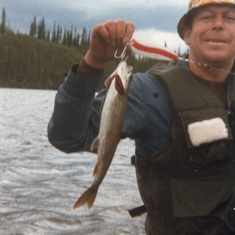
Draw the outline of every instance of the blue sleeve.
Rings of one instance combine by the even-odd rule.
[[[83,78],[74,73],[72,69],[71,69],[68,74],[65,81],[59,88],[56,95],[55,99],[54,110],[51,118],[48,125],[48,138],[52,145],[61,150],[68,153],[80,151],[89,150],[88,142],[89,144],[93,138],[93,136],[97,135],[100,116],[98,104],[94,102],[95,92],[101,77],[101,74],[96,77],[89,77]]]

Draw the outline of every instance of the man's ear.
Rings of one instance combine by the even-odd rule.
[[[190,45],[191,35],[191,29],[187,27],[185,27],[183,32],[183,36],[184,40],[187,45]]]

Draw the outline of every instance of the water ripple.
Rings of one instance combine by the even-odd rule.
[[[48,142],[46,134],[47,123],[52,112],[55,93],[54,91],[10,89],[0,89],[0,139],[1,143],[0,150],[1,163],[0,168],[0,234],[9,235],[75,235],[125,235],[129,234],[138,235],[144,234],[144,216],[132,220],[126,210],[142,204],[136,184],[135,168],[130,165],[130,158],[133,154],[134,150],[133,142],[129,140],[122,141],[116,152],[113,162],[100,188],[94,206],[90,209],[84,208],[73,209],[73,205],[79,196],[89,187],[93,180],[92,175],[93,169],[97,159],[96,155],[89,153],[65,154],[53,148]]]

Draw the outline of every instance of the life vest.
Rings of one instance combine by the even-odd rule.
[[[148,160],[136,156],[135,163],[139,190],[147,212],[147,225],[149,234],[174,234],[174,219],[182,217],[193,217],[213,215],[226,219],[227,213],[235,207],[235,141],[233,135],[235,138],[235,78],[230,75],[228,88],[229,110],[226,109],[220,100],[192,75],[189,70],[180,68],[174,68],[169,71],[159,74],[154,74],[156,78],[162,85],[166,89],[173,113],[173,120],[171,128],[171,139],[168,145],[159,153]],[[214,139],[206,139],[200,134],[206,127],[209,131],[213,130],[210,134],[213,138],[218,124],[216,120],[222,123],[222,132],[225,131],[225,136],[218,136]],[[189,127],[196,127],[199,137],[199,142],[195,141],[192,133],[189,132]]]

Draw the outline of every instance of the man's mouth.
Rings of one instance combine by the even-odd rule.
[[[217,43],[224,43],[227,41],[220,39],[209,39],[205,41],[208,41],[206,42]]]

